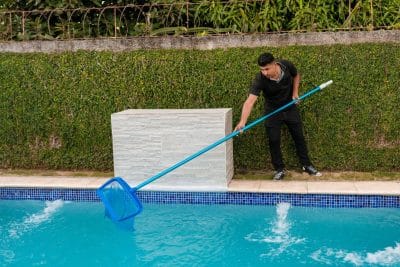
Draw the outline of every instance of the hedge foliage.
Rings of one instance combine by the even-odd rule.
[[[266,50],[274,53],[276,57],[288,59],[295,63],[302,75],[301,93],[331,79],[335,81],[333,85],[304,101],[300,105],[311,157],[315,165],[324,170],[398,170],[400,166],[400,46],[396,44],[359,44],[355,45],[305,46],[221,49],[209,51],[189,50],[163,50],[120,52],[69,52],[57,54],[32,53],[26,54],[0,53],[0,168],[94,169],[99,170],[111,170],[113,166],[110,114],[127,109],[144,108],[233,108],[234,124],[239,120],[242,104],[247,96],[249,86],[258,69],[256,62],[258,55]],[[254,170],[271,168],[268,150],[263,126],[258,126],[234,139],[234,156],[236,169]],[[285,127],[283,133],[283,152],[288,168],[297,168],[298,164],[292,141]],[[249,121],[262,116],[262,100],[257,103]]]

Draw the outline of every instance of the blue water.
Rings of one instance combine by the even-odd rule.
[[[282,203],[276,206],[200,205],[165,205],[145,204],[143,212],[136,218],[134,231],[122,230],[105,217],[102,203],[64,202],[60,200],[51,202],[31,201],[12,201],[0,200],[0,266],[202,266],[382,266],[400,266],[400,209],[336,209],[293,207],[286,203]]]

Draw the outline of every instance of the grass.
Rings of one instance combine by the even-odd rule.
[[[113,172],[90,171],[86,170],[67,171],[65,170],[54,170],[20,169],[0,169],[0,176],[57,176],[64,177],[62,176],[75,177],[114,177]]]
[[[285,180],[300,181],[316,180],[321,181],[389,181],[400,180],[400,171],[392,171],[390,172],[386,171],[364,172],[347,171],[341,172],[323,172],[323,176],[319,177],[312,177],[307,174],[295,171],[288,171],[285,177]],[[64,177],[62,176],[75,177],[113,177],[114,175],[112,171],[108,171],[100,172],[102,171],[79,170],[74,171],[58,170],[41,170],[33,169],[35,170],[25,169],[0,169],[0,176],[57,176]],[[269,171],[252,171],[246,172],[240,171],[236,171],[233,179],[244,180],[271,180],[273,172]]]

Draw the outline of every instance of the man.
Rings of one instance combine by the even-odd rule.
[[[297,71],[296,67],[290,62],[286,60],[275,60],[271,53],[262,53],[258,59],[258,64],[260,68],[260,72],[256,75],[249,92],[249,96],[244,103],[242,110],[241,118],[234,131],[244,128],[256,100],[262,91],[265,100],[265,115],[290,102],[294,99],[298,99],[299,86],[300,82],[300,75]],[[280,180],[284,178],[285,174],[285,166],[283,162],[281,148],[281,127],[284,122],[286,124],[294,141],[297,155],[304,171],[313,176],[321,176],[321,173],[314,168],[309,159],[307,147],[303,133],[303,128],[300,114],[296,105],[291,106],[266,120],[266,132],[268,137],[272,164],[275,170],[273,179]]]

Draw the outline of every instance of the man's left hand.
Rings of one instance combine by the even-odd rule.
[[[298,95],[296,96],[292,96],[292,99],[295,100],[295,104],[297,105],[300,104],[301,100],[299,99]]]

